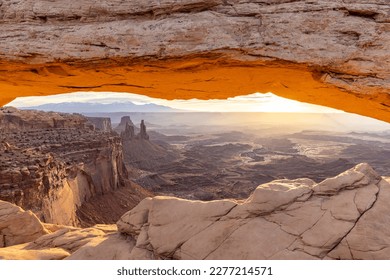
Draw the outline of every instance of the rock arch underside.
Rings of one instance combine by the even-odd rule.
[[[53,1],[35,0],[14,1],[2,0],[0,6],[0,106],[19,96],[45,95],[78,91],[106,91],[131,92],[169,99],[180,98],[223,98],[256,92],[272,92],[280,96],[315,104],[323,105],[390,122],[390,6],[388,0],[322,0],[310,1],[288,0],[255,1],[229,0],[185,0],[181,1],[163,0],[127,1],[57,0]]]

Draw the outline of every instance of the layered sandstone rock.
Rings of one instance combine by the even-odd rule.
[[[123,142],[134,140],[135,136],[134,126],[133,126],[126,122],[124,131],[121,132],[121,138]]]
[[[131,120],[129,116],[125,116],[121,118],[120,124],[114,129],[121,134],[122,141],[126,142],[127,141],[131,141],[136,139],[139,140],[149,140],[149,136],[146,131],[146,126],[143,119],[142,121],[141,119],[140,128],[136,130],[140,133],[136,134],[135,135],[136,129],[136,128],[134,124]]]
[[[85,117],[76,115],[49,113],[34,111],[20,111],[13,108],[4,108],[0,112],[5,112],[0,124],[0,128],[3,132],[0,136],[0,155],[0,199],[5,200],[32,211],[44,222],[69,225],[80,225],[80,215],[77,211],[82,211],[83,205],[95,197],[114,192],[121,188],[134,189],[128,180],[128,174],[123,162],[121,139],[113,134],[93,129]],[[145,196],[144,192],[135,190],[126,194],[134,195],[130,199],[133,204],[119,205],[112,209],[111,218],[102,222],[113,222]],[[94,216],[104,209],[96,209],[88,219],[88,225],[96,222]],[[107,198],[115,200],[116,196],[112,195]]]
[[[143,119],[142,121],[141,119],[140,127],[140,131],[138,135],[136,137],[137,139],[144,140],[149,140],[149,136],[146,131],[146,126]]]
[[[116,132],[121,133],[125,131],[127,126],[133,127],[134,128],[135,126],[130,117],[131,116],[125,116],[121,117],[121,120],[117,127],[115,127],[115,131],[118,131]]]
[[[151,1],[65,1],[26,0],[22,1],[2,1],[0,8],[0,26],[2,30],[0,44],[0,88],[3,93],[0,99],[0,105],[10,101],[17,96],[60,93],[81,90],[134,92],[164,98],[224,98],[236,95],[270,91],[285,97],[341,109],[389,121],[390,59],[389,4],[387,0],[368,0],[262,1],[217,0]]]
[[[5,107],[0,109],[0,127],[3,132],[22,131],[26,130],[53,129],[64,129],[68,128],[81,129],[91,129],[92,125],[88,124],[83,116],[76,114],[68,114],[53,112],[46,112],[31,110],[22,111],[12,107]]]
[[[92,123],[96,129],[107,132],[111,132],[112,130],[111,120],[110,118],[98,117],[87,117],[88,121]]]

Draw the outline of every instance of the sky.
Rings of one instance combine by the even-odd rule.
[[[378,130],[390,130],[390,124],[378,120],[354,114],[346,113],[342,111],[322,106],[305,103],[280,97],[272,93],[256,93],[220,100],[216,99],[206,100],[193,99],[187,100],[167,100],[159,98],[152,98],[147,96],[131,93],[105,92],[73,92],[75,93],[62,94],[47,96],[20,97],[6,105],[19,108],[24,107],[31,107],[51,103],[75,102],[92,103],[108,104],[120,102],[131,102],[139,105],[151,103],[170,107],[175,109],[199,112],[276,112],[299,113],[337,113],[338,119],[345,123],[356,125],[365,129]]]
[[[73,93],[48,96],[20,97],[11,102],[6,106],[21,107],[28,107],[51,103],[76,102],[83,102],[107,104],[117,102],[132,102],[139,105],[152,103],[167,106],[176,109],[194,111],[219,112],[290,112],[313,113],[343,113],[341,111],[326,107],[304,103],[284,98],[277,96],[272,93],[256,93],[220,100],[215,99],[205,100],[194,99],[186,100],[177,99],[175,100],[168,100],[157,98],[153,98],[142,95],[131,93],[97,92],[75,92]]]

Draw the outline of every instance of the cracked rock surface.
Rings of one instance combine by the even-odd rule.
[[[0,249],[0,258],[7,259],[37,258],[42,259],[229,259],[390,259],[390,238],[388,234],[390,222],[390,185],[388,181],[377,174],[368,164],[362,163],[333,178],[326,179],[318,184],[309,179],[277,180],[259,186],[246,201],[223,200],[206,202],[185,200],[172,197],[162,197],[146,198],[130,211],[122,216],[116,225],[98,225],[92,228],[80,229],[74,227],[43,224],[47,233],[31,242]]]
[[[385,202],[390,194],[390,185],[375,173],[368,164],[359,164],[354,168],[318,184],[308,179],[286,180],[278,180],[259,186],[249,198],[242,203],[227,201],[199,202],[165,197],[157,197],[145,200],[118,221],[118,228],[120,232],[131,235],[137,240],[135,248],[132,253],[133,258],[148,258],[152,255],[155,258],[196,259],[313,259],[342,258],[353,259],[390,258],[387,247],[390,243],[386,228],[390,217],[386,213],[390,208]],[[377,227],[382,229],[378,234]]]

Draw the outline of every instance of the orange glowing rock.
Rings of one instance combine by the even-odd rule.
[[[257,92],[272,92],[283,97],[309,103],[326,106],[379,119],[390,122],[390,98],[388,94],[380,92],[372,92],[368,95],[353,93],[323,82],[324,76],[308,66],[281,61],[273,62],[258,61],[244,62],[221,58],[208,58],[186,57],[188,58],[165,60],[139,60],[127,62],[123,60],[104,60],[86,63],[55,63],[36,65],[17,63],[7,63],[0,64],[1,75],[0,80],[0,105],[4,105],[20,96],[29,96],[48,95],[80,91],[99,91],[128,92],[168,99],[220,99]]]

